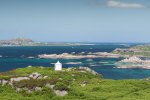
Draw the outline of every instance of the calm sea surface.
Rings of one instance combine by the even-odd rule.
[[[74,52],[77,53],[86,52],[84,53],[93,52],[110,52],[115,49],[118,48],[126,48],[133,45],[134,44],[129,44],[125,45],[121,44],[95,44],[97,45],[79,46],[44,46],[22,47],[0,47],[0,70],[1,72],[10,70],[18,68],[26,67],[30,65],[36,66],[40,66],[53,67],[53,63],[54,63],[58,60],[63,63],[63,67],[66,68],[71,67],[75,67],[84,66],[89,67],[94,70],[103,75],[105,77],[103,78],[116,79],[139,79],[143,78],[150,77],[150,70],[142,69],[121,69],[115,68],[114,69],[115,65],[114,63],[122,59],[112,58],[106,58],[86,59],[39,59],[37,56],[40,54],[53,54],[70,53]],[[66,64],[70,62],[76,62],[79,64]]]

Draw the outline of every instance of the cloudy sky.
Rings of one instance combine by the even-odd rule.
[[[62,42],[149,42],[150,44],[150,0],[0,0],[0,39],[7,39],[19,37],[24,37],[31,38],[36,41]]]

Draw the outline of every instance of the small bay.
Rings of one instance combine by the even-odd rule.
[[[85,67],[89,67],[99,73],[103,75],[104,78],[113,79],[140,79],[145,78],[150,76],[150,70],[146,69],[120,69],[115,67],[115,62],[119,61],[122,59],[120,58],[102,58],[84,59],[42,59],[38,58],[38,55],[43,54],[54,54],[69,53],[73,53],[78,54],[82,52],[85,52],[85,54],[90,52],[94,53],[95,52],[110,52],[117,48],[126,48],[126,45],[117,44],[109,43],[95,43],[94,45],[90,45],[74,46],[31,46],[5,47],[0,47],[0,56],[1,54],[0,61],[0,71],[2,72],[12,70],[18,68],[26,67],[30,65],[33,66],[40,66],[51,67],[55,66],[53,64],[58,60],[61,62],[62,62],[64,68],[73,67],[78,67],[82,66]],[[126,44],[131,46],[136,44]]]

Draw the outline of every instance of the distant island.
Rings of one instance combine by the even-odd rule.
[[[29,38],[15,38],[17,39],[4,40],[0,40],[0,46],[72,46],[87,45],[93,45],[95,44],[83,43],[76,43],[62,42],[36,42]]]
[[[144,44],[146,45],[138,45],[128,48],[122,48],[124,49],[120,48],[117,48],[113,51],[111,52],[115,54],[120,54],[125,56],[129,56],[127,57],[131,56],[144,57],[150,57],[150,45],[148,44]]]
[[[17,39],[4,40],[0,40],[0,46],[16,46],[27,45],[31,45],[35,44],[33,40],[28,38],[15,38]]]
[[[90,52],[88,53],[82,52],[78,54],[70,53],[69,55],[69,53],[55,54],[42,54],[37,56],[40,58],[44,58],[59,59],[76,59],[91,58],[116,58],[123,57],[121,55],[117,54],[110,53],[106,52],[96,52],[94,53]]]
[[[117,68],[139,68],[146,69],[150,69],[150,45],[146,44],[148,45],[138,45],[128,48],[122,48],[124,49],[118,48],[111,52],[114,54],[118,54],[123,56],[122,57],[124,56],[125,59],[122,60],[116,63]]]

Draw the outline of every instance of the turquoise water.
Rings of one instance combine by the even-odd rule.
[[[115,64],[114,63],[120,60],[121,60],[121,58],[117,59],[118,58],[105,58],[85,59],[39,59],[37,56],[40,54],[53,54],[69,53],[73,52],[77,53],[84,52],[86,53],[91,52],[110,52],[116,48],[127,48],[127,46],[126,45],[114,44],[95,44],[97,45],[81,46],[47,46],[27,47],[0,47],[0,70],[1,72],[10,70],[14,69],[29,66],[27,65],[40,66],[53,67],[53,63],[54,63],[58,60],[59,60],[63,63],[63,67],[65,68],[72,67],[77,67],[82,66],[89,67],[94,70],[103,75],[105,77],[103,78],[116,79],[138,79],[145,78],[150,76],[150,70],[142,69],[121,69],[115,68]],[[78,62],[78,64],[66,64],[69,62]],[[130,45],[132,44],[127,44]]]

